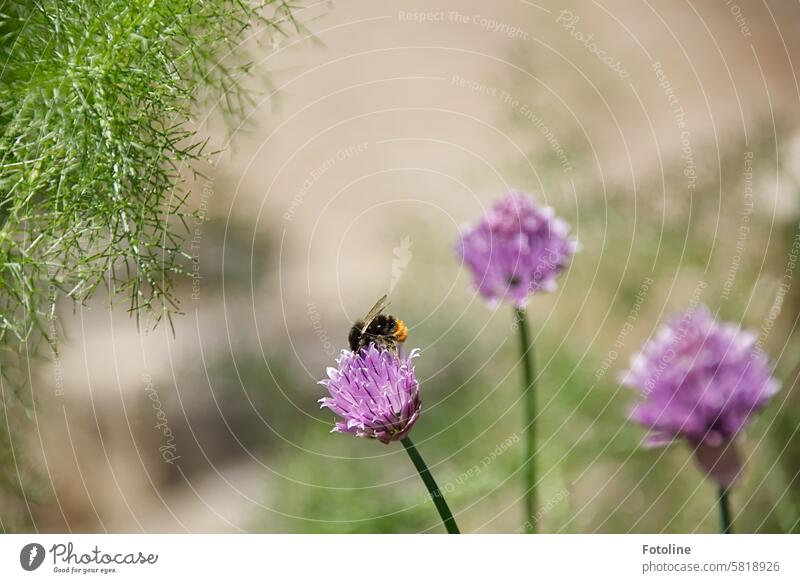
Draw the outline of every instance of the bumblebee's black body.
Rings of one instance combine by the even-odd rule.
[[[376,342],[376,338],[389,337],[395,341],[394,335],[398,330],[397,320],[392,316],[380,314],[373,319],[369,324],[364,332],[362,333],[365,323],[361,320],[357,321],[350,330],[348,338],[351,350],[355,351],[360,348],[366,346],[371,342]]]
[[[356,351],[373,343],[377,346],[388,350],[396,355],[398,342],[402,342],[406,339],[408,330],[403,321],[392,316],[381,313],[386,304],[386,296],[380,299],[363,320],[359,320],[351,327],[348,337],[350,349]]]

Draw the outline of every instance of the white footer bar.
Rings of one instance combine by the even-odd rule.
[[[591,581],[649,581],[800,582],[800,535],[337,535],[0,535],[0,582],[87,580],[123,582],[174,581],[194,575],[209,580],[245,581],[244,577],[257,577],[258,581],[336,580],[375,581],[401,580],[477,582],[495,581],[513,577],[515,581]]]

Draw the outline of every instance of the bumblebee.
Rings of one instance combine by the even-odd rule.
[[[373,343],[378,347],[389,350],[394,356],[398,356],[398,344],[406,340],[408,333],[408,328],[402,320],[382,313],[388,304],[388,296],[384,295],[376,303],[363,319],[358,321],[351,327],[348,337],[350,349],[356,351]]]

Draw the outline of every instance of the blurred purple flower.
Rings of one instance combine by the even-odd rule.
[[[361,437],[375,438],[384,443],[401,440],[407,435],[420,415],[419,383],[416,378],[412,361],[420,352],[415,348],[407,358],[397,357],[388,351],[371,344],[357,352],[343,350],[337,361],[338,368],[331,367],[327,369],[328,378],[319,382],[328,388],[330,396],[320,399],[321,407],[326,407],[343,419],[335,423],[334,432],[349,433]]]
[[[530,197],[514,191],[495,203],[475,226],[463,230],[456,251],[472,273],[474,284],[478,292],[493,306],[507,298],[520,308],[524,308],[530,294],[541,290],[552,291],[556,289],[556,277],[562,272],[573,253],[578,250],[578,243],[568,237],[570,226],[564,221],[555,217],[551,207],[539,207]]]
[[[753,414],[766,406],[779,387],[766,357],[755,349],[756,337],[734,325],[717,323],[708,308],[701,306],[672,318],[632,361],[631,368],[622,375],[622,382],[640,391],[644,399],[632,409],[631,418],[649,429],[648,444],[663,445],[675,439],[685,439],[692,448],[699,465],[721,485],[728,488],[736,479],[743,468],[733,440],[748,423]]]

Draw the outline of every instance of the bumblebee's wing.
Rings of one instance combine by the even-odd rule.
[[[362,328],[361,333],[364,334],[371,323],[386,307],[388,304],[388,295],[385,295],[380,298],[363,319],[364,323]]]

